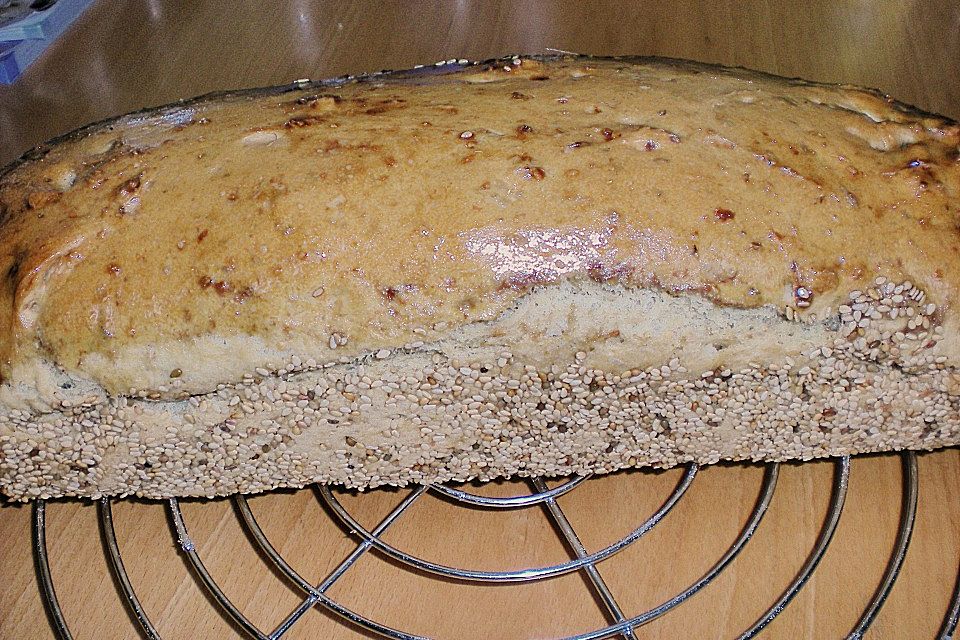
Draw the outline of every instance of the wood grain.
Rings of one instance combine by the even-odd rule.
[[[535,2],[298,2],[146,0],[138,3],[101,0],[15,85],[0,88],[0,164],[14,158],[30,146],[93,120],[210,91],[408,66],[448,58],[480,58],[552,48],[598,54],[657,54],[747,66],[786,75],[875,86],[919,107],[960,118],[960,5],[951,1],[811,1],[801,8],[777,1]],[[370,554],[329,591],[335,599],[385,623],[442,638],[512,638],[560,636],[600,626],[605,620],[581,576],[571,575],[533,586],[483,587],[433,580]],[[731,638],[759,617],[801,566],[824,521],[835,464],[784,465],[773,504],[751,543],[713,585],[674,612],[643,628],[642,638]],[[849,631],[876,586],[893,543],[902,500],[901,462],[897,456],[874,456],[854,461],[846,507],[833,543],[813,579],[765,634],[772,638],[838,638]],[[756,500],[763,469],[751,466],[721,466],[703,470],[679,506],[652,532],[600,568],[627,615],[635,614],[682,590],[709,568],[735,537]],[[919,515],[903,573],[868,637],[874,640],[935,637],[960,565],[960,450],[921,455]],[[429,496],[418,502],[387,537],[392,543],[440,562],[489,570],[556,562],[570,557],[541,510],[478,514]],[[113,507],[117,533],[129,573],[149,615],[166,639],[236,637],[204,596],[174,543],[163,504],[127,501]],[[135,638],[135,633],[106,566],[93,505],[67,501],[48,506],[50,556],[59,596],[76,638]],[[257,556],[229,501],[187,502],[183,511],[207,568],[251,620],[269,631],[301,600]],[[271,540],[305,577],[319,582],[355,545],[309,490],[256,497],[249,502]],[[594,480],[559,501],[588,547],[595,550],[631,530],[659,506],[682,472],[624,473]],[[0,638],[50,638],[29,551],[30,508],[3,504],[0,515]],[[406,494],[402,491],[378,491],[342,499],[365,525],[372,526]],[[354,638],[362,635],[314,609],[286,637],[293,638]],[[503,482],[486,491],[513,491],[518,486]]]

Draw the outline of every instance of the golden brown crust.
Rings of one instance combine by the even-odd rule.
[[[878,274],[919,284],[952,324],[957,278],[960,127],[944,119],[910,111],[873,92],[778,79],[751,72],[683,63],[562,57],[490,63],[453,72],[385,75],[280,92],[268,90],[188,103],[98,125],[11,170],[1,181],[2,239],[3,377],[16,384],[18,367],[41,357],[114,393],[155,389],[179,368],[184,392],[204,392],[293,351],[323,359],[334,334],[347,339],[334,355],[351,355],[410,342],[417,328],[454,327],[496,317],[532,286],[586,278],[704,295],[719,305],[793,307],[805,314],[822,313]],[[235,363],[224,362],[221,379],[195,374],[184,352],[164,357],[165,347],[207,338],[239,339],[257,337],[258,347]]]

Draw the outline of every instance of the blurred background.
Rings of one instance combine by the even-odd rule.
[[[410,66],[453,58],[484,59],[500,55],[554,49],[594,54],[661,55],[750,67],[784,75],[872,86],[922,108],[960,119],[960,3],[955,0],[825,0],[513,1],[332,1],[96,0],[12,85],[0,85],[0,166],[46,139],[99,119],[208,92]],[[402,572],[393,564],[371,555],[343,578],[330,595],[361,612],[402,628],[442,638],[554,637],[603,626],[605,618],[579,575],[572,575],[533,587],[492,588],[456,585]],[[817,538],[828,509],[834,462],[783,466],[775,499],[751,544],[720,579],[677,611],[642,628],[642,638],[732,638],[758,618],[794,576]],[[903,500],[902,467],[897,455],[855,459],[846,504],[834,541],[814,577],[762,638],[839,638],[848,633],[876,589],[893,545]],[[600,568],[629,616],[662,601],[701,576],[732,542],[756,502],[762,467],[722,465],[703,470],[675,511],[648,536]],[[889,640],[937,637],[960,566],[960,450],[921,455],[918,516],[903,573],[867,638]],[[134,586],[164,638],[232,638],[238,632],[219,617],[177,551],[163,504],[126,500],[113,508],[117,535]],[[500,515],[494,522],[430,497],[388,539],[435,560],[488,569],[563,561],[570,556],[539,509]],[[77,638],[135,638],[136,633],[105,562],[95,506],[66,500],[48,505],[48,538],[53,575],[67,619]],[[270,630],[301,600],[258,558],[229,501],[185,502],[184,512],[207,568],[252,621]],[[305,577],[320,581],[356,544],[320,505],[312,489],[253,498],[249,503],[271,540]],[[622,473],[589,482],[560,501],[591,551],[618,539],[656,509],[682,475],[678,471]],[[0,503],[0,638],[50,638],[30,555],[30,507]],[[355,516],[370,527],[406,494],[395,490],[343,497]],[[361,633],[314,609],[286,638],[360,638]],[[492,493],[523,490],[522,484],[488,487]]]

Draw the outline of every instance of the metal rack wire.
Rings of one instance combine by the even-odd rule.
[[[168,508],[180,548],[199,581],[219,607],[221,613],[244,636],[258,640],[276,640],[285,636],[311,608],[320,607],[340,617],[344,624],[386,638],[398,640],[428,640],[420,636],[396,629],[361,615],[325,594],[364,554],[374,550],[396,560],[410,570],[462,582],[487,583],[527,583],[581,571],[604,609],[609,625],[565,640],[595,640],[618,637],[634,640],[636,629],[672,611],[706,587],[737,557],[759,527],[776,490],[780,465],[767,464],[754,507],[733,543],[702,576],[680,592],[651,609],[631,616],[624,612],[596,566],[647,534],[674,508],[697,477],[698,466],[689,465],[673,490],[657,510],[627,535],[599,551],[588,552],[556,499],[587,481],[587,476],[575,478],[551,489],[539,478],[528,480],[533,492],[509,497],[488,497],[443,485],[417,486],[373,529],[367,529],[353,517],[328,486],[315,486],[318,499],[325,503],[347,531],[359,539],[357,547],[319,584],[313,585],[292,568],[268,539],[243,496],[233,497],[243,526],[272,566],[304,596],[300,604],[272,631],[261,630],[239,610],[207,571],[192,540],[177,499],[168,500]],[[429,492],[445,498],[464,508],[501,509],[543,508],[576,558],[562,563],[503,571],[485,571],[439,564],[406,552],[384,541],[383,535],[413,504]],[[815,543],[796,576],[759,619],[737,636],[739,640],[757,637],[793,600],[819,565],[831,541],[842,514],[852,464],[849,456],[837,460],[827,516]],[[918,461],[914,452],[903,453],[904,501],[895,542],[882,577],[870,601],[847,636],[848,640],[860,640],[880,611],[902,568],[910,541],[917,510],[918,492]],[[142,605],[126,572],[114,530],[111,500],[102,498],[98,506],[99,520],[106,556],[141,637],[160,640],[160,636]],[[45,521],[46,503],[34,502],[33,545],[38,577],[52,629],[61,640],[73,639],[59,604],[47,557]],[[953,640],[960,621],[960,574],[949,607],[936,640]]]

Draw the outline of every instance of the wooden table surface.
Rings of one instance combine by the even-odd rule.
[[[771,1],[567,2],[500,1],[394,2],[198,2],[101,0],[13,86],[0,86],[0,163],[11,160],[32,145],[89,121],[214,90],[409,66],[449,58],[480,58],[552,48],[598,54],[657,54],[748,66],[786,75],[875,86],[926,109],[960,118],[960,5],[954,1],[822,1],[801,3]],[[605,618],[581,575],[571,575],[532,585],[477,587],[412,574],[374,555],[366,555],[328,592],[336,601],[393,626],[441,638],[555,637],[600,627]],[[713,584],[680,608],[642,628],[640,638],[734,638],[764,612],[802,565],[825,518],[835,463],[784,465],[770,510],[744,552]],[[833,542],[813,578],[763,638],[840,638],[850,631],[878,583],[893,544],[904,491],[899,456],[855,458],[845,508]],[[675,510],[649,534],[599,568],[626,614],[633,615],[673,595],[701,576],[733,540],[755,503],[763,471],[759,466],[721,466],[702,470]],[[960,450],[921,455],[918,517],[903,573],[867,637],[873,639],[934,638],[944,617],[960,564]],[[386,536],[390,542],[436,561],[493,570],[560,562],[570,557],[541,509],[478,513],[426,496]],[[237,636],[204,595],[175,545],[163,504],[127,501],[114,505],[116,530],[126,567],[148,614],[165,639],[228,638]],[[67,620],[76,638],[137,638],[105,562],[94,505],[65,501],[48,505],[48,540],[53,574]],[[235,603],[260,627],[271,631],[302,599],[263,563],[246,537],[229,500],[184,503],[184,514],[204,563]],[[318,582],[357,545],[320,504],[313,489],[252,498],[251,508],[275,546],[305,578]],[[592,480],[559,501],[589,550],[595,550],[627,533],[661,504],[682,471],[624,473]],[[0,505],[0,638],[52,638],[39,595],[30,550],[30,507]],[[363,636],[319,610],[312,610],[285,638],[350,638]],[[365,526],[373,526],[406,492],[377,491],[342,499]],[[523,485],[501,484],[483,490],[496,492],[522,491]]]

